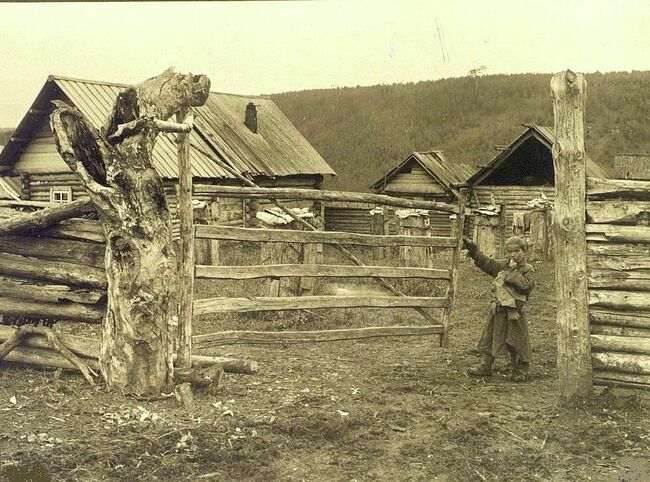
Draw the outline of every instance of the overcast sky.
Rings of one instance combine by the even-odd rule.
[[[0,4],[0,126],[14,127],[24,115],[49,74],[135,84],[171,66],[182,72],[203,73],[210,77],[214,91],[248,94],[265,94],[305,89],[412,82],[467,75],[470,69],[485,66],[484,74],[539,72],[551,73],[570,68],[578,72],[650,70],[650,0],[471,0],[404,0],[388,1],[322,0],[318,1],[114,3]]]

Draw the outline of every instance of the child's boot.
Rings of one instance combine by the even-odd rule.
[[[467,371],[468,374],[474,376],[492,376],[492,368],[494,359],[491,355],[483,354],[481,357],[481,362],[477,367],[471,368]]]

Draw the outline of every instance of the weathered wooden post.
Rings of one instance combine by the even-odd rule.
[[[506,230],[506,204],[502,202],[499,206],[499,257],[504,259],[505,255]]]
[[[556,280],[558,344],[558,369],[560,398],[565,401],[577,401],[588,397],[592,391],[592,371],[588,308],[586,261],[584,112],[586,82],[583,76],[569,70],[554,75],[550,83],[554,105],[556,141],[553,146],[556,191],[555,212],[553,222]]]

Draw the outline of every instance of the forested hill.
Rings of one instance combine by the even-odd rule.
[[[550,91],[551,74],[522,74],[462,78],[404,84],[291,92],[271,96],[279,107],[338,174],[337,178],[326,182],[326,188],[364,191],[387,171],[414,151],[441,149],[449,160],[458,160],[475,164],[486,164],[496,155],[495,144],[508,144],[524,129],[520,124],[532,122],[553,127],[553,112]],[[650,152],[650,72],[587,74],[586,135],[587,153],[605,168],[610,167],[614,154],[621,152]]]

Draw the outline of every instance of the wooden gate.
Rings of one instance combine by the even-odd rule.
[[[586,227],[589,312],[594,383],[599,384],[650,389],[650,181],[587,179]]]
[[[227,344],[244,343],[278,343],[317,342],[391,336],[426,335],[439,335],[441,346],[448,346],[449,319],[454,299],[458,270],[459,252],[462,246],[465,191],[463,191],[459,206],[429,201],[416,201],[382,195],[311,190],[209,186],[216,195],[254,199],[309,199],[317,201],[371,202],[377,205],[435,210],[456,214],[456,225],[453,236],[446,237],[426,236],[378,235],[311,230],[240,228],[224,226],[194,225],[195,239],[202,239],[272,243],[324,244],[336,247],[352,264],[264,264],[248,266],[223,266],[195,265],[194,272],[195,279],[234,280],[292,277],[309,278],[373,278],[387,291],[385,295],[356,295],[349,296],[327,295],[244,297],[222,297],[203,299],[191,299],[191,307],[186,306],[184,311],[191,309],[193,317],[216,313],[359,308],[411,308],[418,313],[424,324],[405,326],[376,326],[314,331],[279,331],[271,332],[232,330],[190,337],[194,350]],[[343,245],[367,247],[391,247],[410,246],[448,250],[450,262],[444,267],[366,266]],[[390,283],[396,278],[441,282],[446,284],[443,296],[410,296],[401,292]],[[432,308],[440,312],[439,316],[431,315]]]

